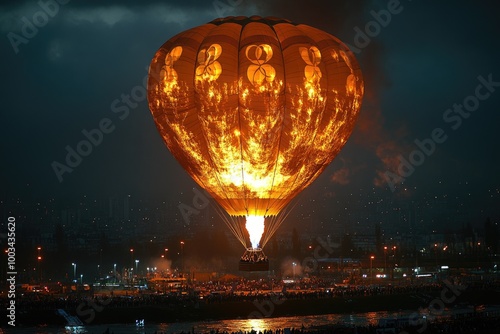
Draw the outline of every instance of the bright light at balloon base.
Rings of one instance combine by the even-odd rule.
[[[259,244],[260,241],[264,232],[264,222],[265,218],[262,216],[258,216],[248,215],[250,216],[246,216],[246,228],[249,233],[250,239],[251,245],[252,243],[252,248],[254,249],[258,248]]]

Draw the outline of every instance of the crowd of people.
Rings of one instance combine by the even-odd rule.
[[[295,280],[291,282],[276,279],[256,280],[237,279],[226,281],[221,281],[199,282],[188,286],[187,290],[196,291],[208,301],[241,300],[250,300],[256,298],[265,298],[271,296],[277,296],[289,299],[323,298],[342,297],[351,297],[392,294],[425,293],[429,291],[438,289],[442,286],[442,282],[426,282],[426,281],[394,285],[370,285],[372,284],[358,285],[336,284],[336,280],[314,277],[305,279]],[[449,278],[450,284],[455,285],[471,285],[470,284],[490,286],[498,283],[492,282],[485,282],[475,283],[465,282],[459,278]]]
[[[85,309],[84,305],[96,305],[108,308],[128,308],[149,306],[166,308],[171,310],[180,309],[186,310],[203,308],[215,303],[219,304],[229,302],[252,302],[270,299],[278,301],[305,299],[317,300],[328,298],[348,298],[368,296],[408,294],[421,299],[423,304],[428,305],[432,298],[447,285],[465,286],[472,291],[500,290],[500,281],[493,280],[473,282],[464,282],[461,277],[448,278],[447,283],[439,282],[421,282],[409,284],[391,285],[336,285],[329,279],[312,277],[307,279],[296,280],[291,283],[286,283],[282,280],[272,279],[264,279],[252,280],[237,278],[224,281],[192,282],[179,289],[162,293],[147,291],[130,294],[120,294],[109,291],[92,291],[86,294],[72,293],[63,295],[32,293],[21,293],[16,296],[16,308],[25,311],[51,310],[60,309],[70,310]],[[480,318],[486,314],[480,311],[472,318],[456,319],[451,322],[443,321],[428,323],[425,333],[489,333],[484,329],[494,325],[499,325],[499,315]],[[372,326],[362,327],[341,325],[324,328],[287,330],[287,333],[276,331],[266,331],[261,334],[356,333],[381,333],[381,328]],[[414,328],[407,328],[407,333],[417,333]]]
[[[410,294],[422,299],[431,298],[430,294],[443,288],[443,283],[433,282],[399,285],[362,285],[350,286],[333,284],[328,280],[317,278],[313,278],[305,280],[298,280],[290,284],[277,280],[254,280],[238,279],[222,282],[217,281],[193,283],[178,289],[164,293],[142,292],[126,294],[117,294],[110,290],[93,291],[92,293],[84,294],[72,293],[64,295],[25,293],[17,295],[16,305],[21,309],[43,308],[48,309],[73,309],[83,302],[91,300],[98,304],[104,304],[108,307],[129,307],[151,305],[189,306],[198,303],[219,303],[239,301],[252,301],[272,298],[276,300],[319,299],[342,297],[347,298],[368,296]],[[494,281],[471,283],[464,283],[457,279],[451,279],[448,284],[471,287],[479,290],[490,289],[500,289],[500,282]]]

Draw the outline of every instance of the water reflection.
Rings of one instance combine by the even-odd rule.
[[[188,332],[205,333],[212,331],[227,332],[249,332],[254,329],[257,332],[267,330],[274,330],[288,328],[307,328],[313,326],[319,326],[340,323],[362,326],[370,324],[377,324],[378,319],[390,317],[401,316],[401,313],[383,312],[368,312],[370,313],[350,314],[334,314],[272,318],[252,319],[245,319],[223,320],[204,322],[164,323],[156,324],[145,322],[144,327],[136,327],[135,324],[120,324],[77,326],[54,327],[52,326],[33,328],[9,328],[3,331],[7,334],[11,333],[22,334],[74,334],[107,333],[124,334],[133,334],[158,333],[160,334]]]
[[[84,326],[65,326],[65,333],[70,334],[76,334],[87,333],[87,332]]]
[[[246,323],[244,330],[247,331],[254,330],[258,332],[261,331],[263,331],[268,328],[266,328],[266,324],[265,320],[261,319],[249,319],[245,321]]]
[[[250,332],[253,328],[256,332],[267,330],[273,330],[287,328],[307,328],[313,326],[329,325],[339,323],[361,326],[371,325],[376,325],[379,319],[401,315],[397,313],[382,311],[384,312],[374,312],[355,314],[334,314],[286,317],[256,319],[234,320],[224,320],[202,323],[193,323],[186,327],[187,324],[175,324],[176,329],[168,327],[167,333],[178,333],[183,330],[185,331],[194,328],[196,332],[210,332],[210,330],[215,330],[231,332],[236,332],[243,331]]]

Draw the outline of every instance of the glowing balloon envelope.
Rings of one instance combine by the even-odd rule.
[[[215,199],[229,215],[247,217],[246,225],[253,248],[263,247],[278,226],[264,225],[265,218],[276,217],[295,196],[313,182],[341,150],[351,133],[360,108],[363,94],[363,82],[360,69],[354,56],[344,44],[328,33],[306,25],[290,23],[286,19],[254,17],[225,17],[185,31],[169,39],[156,53],[150,65],[148,88],[149,106],[159,131],[167,147],[191,177]],[[245,247],[247,239],[237,222],[230,227]]]

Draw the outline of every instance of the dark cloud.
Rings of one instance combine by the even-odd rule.
[[[102,7],[121,6],[131,8],[141,7],[168,3],[173,4],[177,7],[194,7],[198,8],[206,6],[212,6],[212,2],[209,1],[197,0],[169,1],[155,0],[138,1],[130,0],[108,0],[104,2],[103,1],[95,0],[80,1],[76,0],[40,0],[36,1],[30,0],[19,1],[15,0],[4,0],[1,5],[2,7],[13,8],[36,3],[51,3],[54,1],[63,6],[77,7],[81,8],[85,7],[89,8]]]
[[[294,22],[307,24],[337,35],[344,30],[354,26],[355,22],[361,21],[367,6],[371,2],[367,0],[341,1],[318,0],[310,3],[293,1],[279,0],[274,1],[258,0],[253,1],[243,1],[242,5],[258,9],[259,15],[265,15],[282,17]]]

